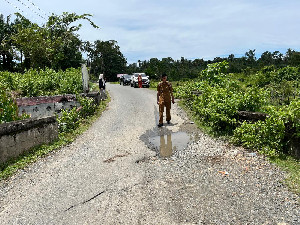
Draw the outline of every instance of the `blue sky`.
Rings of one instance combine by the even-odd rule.
[[[88,13],[93,15],[92,20],[101,28],[97,30],[93,28],[86,22],[82,22],[83,26],[79,33],[82,40],[116,40],[122,52],[127,59],[128,63],[132,63],[138,60],[148,60],[152,58],[158,58],[171,57],[176,60],[182,57],[189,59],[201,58],[210,59],[217,57],[226,57],[231,53],[238,57],[242,56],[250,49],[256,49],[256,57],[265,51],[279,51],[284,54],[288,48],[300,51],[300,31],[299,27],[300,21],[300,0],[294,0],[176,0],[96,0],[75,1],[65,0],[0,0],[0,12],[6,16],[18,11],[32,21],[41,24],[47,21],[41,17],[48,17],[52,13],[59,15],[63,12],[74,12],[78,14]]]

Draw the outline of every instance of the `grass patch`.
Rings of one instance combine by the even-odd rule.
[[[110,102],[110,98],[107,93],[107,99],[99,104],[94,115],[87,118],[81,121],[79,127],[71,132],[67,133],[60,133],[58,139],[53,142],[49,144],[45,144],[38,146],[34,147],[25,153],[14,159],[12,159],[7,162],[0,165],[0,180],[6,179],[10,177],[18,171],[18,170],[23,169],[32,163],[37,161],[39,159],[46,156],[50,153],[74,141],[77,137],[88,129],[101,115],[103,111],[107,108],[107,104]]]
[[[285,180],[285,184],[294,192],[299,195],[300,193],[300,161],[290,156],[284,155],[279,155],[281,156],[271,157],[268,159],[273,163],[274,163],[282,169],[287,172],[287,177]]]

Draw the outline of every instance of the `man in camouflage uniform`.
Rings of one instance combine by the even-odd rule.
[[[170,124],[171,116],[170,112],[171,106],[171,101],[174,105],[174,100],[173,91],[171,83],[167,81],[167,75],[165,74],[163,74],[161,78],[163,80],[158,84],[157,89],[157,103],[159,106],[159,122],[158,127],[164,126],[163,125],[163,117],[164,107],[166,107],[166,120],[168,124]]]

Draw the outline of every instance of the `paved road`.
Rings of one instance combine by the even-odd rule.
[[[219,140],[214,140],[198,131],[175,104],[172,110],[172,123],[160,129],[156,127],[158,114],[156,102],[156,93],[148,89],[137,89],[126,86],[107,84],[112,99],[108,108],[89,130],[79,137],[76,141],[23,170],[6,182],[0,182],[0,224],[279,224],[300,224],[299,198],[288,191],[282,183],[284,173],[268,163],[261,156],[247,153],[243,149],[230,146]],[[164,137],[166,141],[173,137],[173,155],[168,158],[161,157],[151,146],[150,139],[156,135]],[[174,135],[179,131],[186,131],[192,139],[184,150],[174,144],[181,138]]]

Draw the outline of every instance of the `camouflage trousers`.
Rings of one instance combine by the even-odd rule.
[[[161,124],[163,123],[163,119],[164,109],[166,106],[166,121],[170,121],[171,119],[170,108],[171,110],[171,101],[169,102],[161,102],[159,105],[159,123]]]

